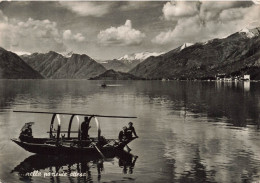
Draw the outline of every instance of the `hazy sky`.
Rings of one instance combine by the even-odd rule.
[[[108,2],[95,2],[0,2],[0,46],[8,50],[19,52],[47,52],[51,50],[59,52],[67,52],[84,53],[95,59],[106,59],[117,58],[127,54],[144,51],[157,52],[163,52],[171,50],[180,45],[186,42],[202,42],[214,38],[222,38],[245,27],[253,27],[260,26],[260,5],[256,5],[252,2],[231,1],[225,2],[210,2],[200,1],[186,2],[182,1],[172,2],[125,2],[116,1]]]

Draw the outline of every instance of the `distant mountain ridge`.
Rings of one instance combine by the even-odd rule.
[[[227,38],[210,40],[204,43],[197,43],[183,47],[181,46],[162,55],[154,57],[149,57],[130,71],[131,74],[148,79],[159,79],[163,78],[176,79],[193,79],[214,78],[216,74],[223,73],[228,76],[239,74],[250,74],[252,79],[260,79],[260,32],[260,28],[256,28],[254,29],[246,29],[228,36]]]
[[[132,69],[135,65],[125,63],[119,60],[115,59],[111,60],[109,60],[101,62],[102,65],[108,70],[112,69],[116,71],[125,72],[127,72]],[[137,65],[139,62],[136,64]]]
[[[164,52],[159,53],[155,52],[150,52],[146,51],[146,52],[135,53],[131,54],[128,55],[128,54],[121,57],[116,60],[126,61],[130,62],[134,60],[138,60],[142,61],[146,59],[151,56],[158,56],[164,53]]]
[[[112,69],[116,71],[127,72],[134,68],[137,65],[147,58],[151,56],[157,56],[163,54],[163,52],[159,53],[155,52],[150,52],[146,51],[146,52],[135,53],[131,54],[128,55],[128,54],[116,59],[104,61],[100,63],[107,69]]]
[[[36,71],[21,59],[19,56],[12,52],[6,50],[0,47],[0,79],[42,79],[43,77],[41,74]]]
[[[8,78],[35,79],[39,78],[62,79],[85,79],[103,77],[109,77],[113,75],[116,79],[121,78],[130,78],[135,79],[139,78],[154,79],[202,79],[213,78],[219,74],[223,74],[228,77],[237,75],[250,74],[252,79],[260,80],[260,27],[252,29],[243,29],[225,38],[219,39],[214,39],[201,43],[186,43],[166,53],[157,53],[145,52],[126,55],[117,59],[105,61],[98,63],[95,60],[84,54],[75,54],[72,52],[65,54],[60,54],[53,51],[46,53],[36,53],[19,56],[0,47],[0,78]],[[130,75],[123,73],[121,72],[129,72]]]
[[[80,55],[80,54],[69,53],[71,54],[64,56],[58,53],[51,51],[47,53],[34,53],[30,55],[23,55],[20,57],[32,67],[43,75],[44,77],[52,79],[88,79],[91,77],[97,76],[107,70],[103,66],[88,56],[84,54]]]
[[[89,79],[94,80],[140,80],[144,78],[137,77],[131,74],[118,71],[113,71],[115,70],[112,69],[108,70],[98,76],[91,78]]]

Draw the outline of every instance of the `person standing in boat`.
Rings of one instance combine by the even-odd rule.
[[[125,143],[125,147],[126,147],[128,152],[129,152],[132,150],[128,147],[127,143],[129,142],[129,135],[126,125],[125,127],[124,125],[123,130],[120,131],[119,136],[120,137],[118,137],[120,142],[123,143]]]
[[[133,128],[133,124],[134,123],[130,122],[128,124],[127,132],[129,136],[128,138],[130,139],[137,138],[138,138],[137,134],[136,133],[134,126]],[[134,134],[134,138],[133,136]]]
[[[85,117],[84,120],[81,125],[81,140],[87,140],[89,136],[88,133],[88,132],[91,127],[92,126],[89,126],[91,118],[93,117],[91,116],[92,117],[87,118],[89,117]]]

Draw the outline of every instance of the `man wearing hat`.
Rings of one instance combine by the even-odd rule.
[[[88,133],[88,132],[91,127],[89,126],[91,118],[92,117],[87,118],[89,117],[85,117],[84,120],[81,125],[81,139],[83,140],[87,140],[89,136]]]

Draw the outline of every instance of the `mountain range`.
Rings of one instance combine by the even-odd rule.
[[[109,70],[108,70],[98,76],[97,76],[93,78],[89,78],[92,80],[141,80],[144,78],[134,76],[134,75],[128,73],[117,71],[113,71],[115,70],[111,69]]]
[[[146,59],[151,56],[157,56],[163,54],[163,51],[162,53],[152,52],[147,52],[148,51],[144,52],[129,54],[128,56],[128,54],[116,59],[104,61],[100,63],[108,70],[112,69],[116,71],[127,72],[134,68],[135,66],[139,64]]]
[[[6,50],[0,47],[0,79],[42,79],[43,77],[36,71],[23,61],[19,56],[12,52]]]
[[[77,54],[71,54],[68,56],[64,56],[58,53],[51,51],[47,53],[34,53],[30,55],[22,55],[21,58],[33,68],[46,78],[55,79],[89,79],[90,77],[94,77],[106,71],[106,69],[100,64],[88,56],[84,54],[83,55]]]
[[[136,65],[140,63],[141,62],[139,62],[134,65],[130,64],[127,64],[119,60],[115,59],[111,60],[109,60],[100,62],[107,70],[114,69],[112,70],[123,72],[127,72],[134,68]]]
[[[183,45],[162,55],[149,57],[130,71],[131,74],[148,79],[160,79],[164,78],[175,79],[201,79],[214,78],[218,74],[223,74],[227,76],[230,76],[246,74],[250,74],[252,79],[260,79],[260,28],[253,29],[244,29],[225,38],[221,39],[215,39],[202,43],[188,44],[184,46]]]
[[[150,52],[147,51],[138,53],[127,54],[117,59],[125,62],[131,62],[137,60],[143,61],[144,60],[148,58],[149,57],[154,56],[158,56],[164,53],[164,52],[159,53],[155,52]]]
[[[145,52],[128,55],[112,60],[104,61],[99,63],[85,54],[76,54],[72,52],[64,55],[51,51],[47,53],[36,53],[19,56],[0,47],[0,78],[15,79],[38,79],[42,78],[59,79],[87,79],[91,78],[100,79],[109,77],[113,79],[163,79],[213,79],[217,75],[223,75],[227,77],[234,76],[240,76],[246,74],[250,74],[252,79],[260,80],[260,28],[244,29],[225,38],[219,39],[213,39],[206,42],[192,43],[186,43],[166,53],[155,53]],[[130,74],[125,74],[121,72],[127,72]]]

